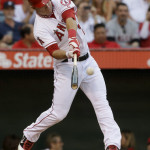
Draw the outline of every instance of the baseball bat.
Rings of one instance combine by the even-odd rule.
[[[77,61],[77,54],[74,54],[74,64],[72,73],[71,82],[71,87],[74,91],[75,90],[78,88],[78,74]]]

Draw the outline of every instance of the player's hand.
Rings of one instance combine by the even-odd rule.
[[[73,54],[77,54],[77,59],[80,55],[80,49],[79,48],[75,48],[73,52]]]
[[[74,48],[79,47],[80,44],[76,37],[71,37],[73,38],[69,38],[69,46],[72,46]]]
[[[70,51],[74,51],[75,49],[75,54],[76,52],[78,58],[80,55],[80,51],[79,46],[80,44],[78,40],[76,39],[78,38],[73,37],[71,38],[69,38],[69,43]]]
[[[77,57],[81,56],[80,55],[80,49],[78,48],[74,48],[74,49],[67,52],[66,53],[67,58],[74,58],[74,54],[77,54]]]

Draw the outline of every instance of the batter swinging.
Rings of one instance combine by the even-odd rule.
[[[36,16],[34,27],[34,35],[39,44],[45,48],[54,59],[54,93],[52,102],[52,106],[46,111],[41,114],[37,119],[35,123],[33,123],[29,126],[23,131],[24,135],[18,147],[18,150],[30,150],[35,142],[39,139],[41,133],[50,127],[63,120],[67,115],[77,91],[71,88],[71,77],[73,65],[73,61],[72,59],[75,53],[78,58],[77,68],[78,66],[78,85],[90,100],[94,108],[97,118],[99,124],[104,136],[105,150],[116,150],[120,149],[120,143],[121,137],[120,130],[114,119],[113,114],[107,100],[106,95],[106,88],[105,84],[104,79],[98,66],[94,59],[91,56],[86,42],[84,33],[79,24],[76,15],[76,8],[73,2],[69,0],[29,0],[29,2],[36,11],[37,15]],[[91,66],[94,70],[94,74],[90,75],[87,74],[86,71]]]

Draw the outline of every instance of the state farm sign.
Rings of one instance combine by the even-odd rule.
[[[53,67],[53,60],[51,56],[46,52],[45,51],[41,52],[35,51],[27,51],[29,52],[22,51],[18,52],[12,51],[2,51],[4,52],[0,52],[0,69],[52,69]]]
[[[91,55],[94,57],[98,64],[101,69],[150,69],[150,49],[146,50],[140,49],[135,50],[125,49],[114,50],[108,49],[104,49],[106,50],[95,50],[91,51]],[[19,50],[21,51],[9,50],[0,50],[0,70],[10,70],[14,69],[15,70],[26,69],[26,70],[30,69],[34,70],[35,69],[53,69],[53,59],[49,54],[49,53],[43,50],[37,51],[39,50],[31,50],[25,51]]]

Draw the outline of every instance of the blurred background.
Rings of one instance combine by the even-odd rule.
[[[150,60],[150,0],[73,0],[78,8],[77,14],[80,25],[86,34],[86,38],[92,55],[96,60],[101,69],[105,79],[107,87],[108,99],[114,113],[114,116],[122,131],[122,150],[150,150]],[[34,121],[42,112],[50,107],[53,94],[53,60],[49,55],[35,40],[33,34],[33,26],[36,13],[25,0],[0,0],[0,149],[5,150],[16,150],[16,146],[22,136],[23,129]],[[86,96],[79,89],[67,118],[60,123],[52,127],[42,134],[39,140],[35,145],[33,150],[41,150],[45,149],[58,150],[100,150],[104,149],[103,136],[99,128],[93,108]]]

